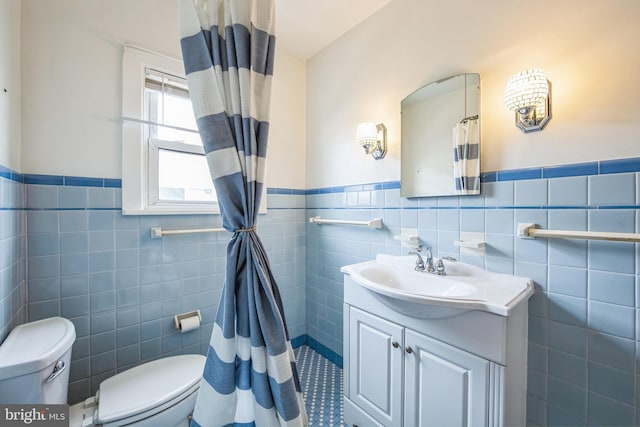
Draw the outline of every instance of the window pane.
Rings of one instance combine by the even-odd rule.
[[[150,68],[146,68],[145,87],[154,89],[159,91],[163,91],[181,96],[185,98],[189,98],[187,82],[186,78],[164,73]]]
[[[217,198],[210,175],[207,162],[205,156],[201,155],[174,151],[163,149],[159,149],[159,200],[165,201],[216,202]]]
[[[164,118],[163,123],[167,125],[190,129],[197,130],[197,126],[190,99],[172,95],[165,92],[164,97]]]
[[[155,123],[196,130],[197,129],[190,100],[185,98],[168,95],[162,96],[161,92],[147,88],[145,91],[145,120]],[[149,125],[149,137],[171,141],[182,141],[185,143],[198,146],[202,146],[202,142],[198,133],[180,130],[161,126]]]
[[[202,143],[199,134],[190,132],[183,131],[176,129],[167,128],[160,126],[150,126],[155,129],[155,133],[150,131],[150,136],[160,139],[170,141],[181,141],[185,143],[197,146],[202,147]]]
[[[145,119],[150,122],[186,129],[193,130],[194,132],[183,131],[166,127],[150,125],[149,136],[165,140],[180,141],[193,145],[202,146],[197,130],[196,122],[188,92],[186,79],[171,75],[147,68],[145,82]]]

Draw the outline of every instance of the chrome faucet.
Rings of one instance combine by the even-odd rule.
[[[409,254],[417,256],[415,268],[414,267],[415,271],[422,272],[426,271],[432,273],[435,271],[433,263],[433,259],[432,254],[430,248],[426,248],[420,245],[415,251],[410,251]],[[425,251],[426,264],[424,259],[420,254],[424,248],[426,252]]]

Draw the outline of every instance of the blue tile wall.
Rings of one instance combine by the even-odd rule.
[[[514,236],[515,223],[533,222],[544,228],[602,231],[639,232],[640,226],[640,159],[624,159],[554,167],[484,173],[481,196],[402,199],[396,186],[388,190],[381,184],[310,190],[307,194],[307,215],[335,219],[367,220],[376,217],[383,218],[385,227],[381,230],[307,224],[307,334],[329,352],[342,353],[342,276],[338,270],[342,265],[373,259],[377,253],[400,254],[407,252],[392,237],[405,227],[417,228],[420,238],[439,256],[452,256],[493,271],[517,274],[533,278],[537,287],[529,303],[528,418],[531,425],[548,426],[586,425],[631,426],[640,424],[640,248],[632,243],[547,239],[523,240]],[[462,256],[453,243],[461,231],[484,232],[487,244],[486,253],[483,257]]]
[[[26,238],[26,220],[24,208],[26,195],[23,181],[21,176],[8,168],[0,166],[0,343],[4,340],[13,327],[25,322],[27,318],[27,300],[28,296],[27,287],[26,256],[27,243]],[[55,297],[55,291],[51,290],[51,283],[43,282],[35,282],[34,286],[46,295]],[[43,241],[42,245],[45,249],[51,242]],[[40,301],[33,300],[36,304]]]
[[[122,216],[120,209],[120,181],[90,178],[26,175],[26,211],[28,252],[27,256],[31,286],[29,290],[28,311],[30,321],[53,316],[63,316],[75,323],[77,336],[72,355],[69,402],[77,402],[94,394],[101,380],[131,367],[156,358],[185,353],[203,353],[207,351],[224,277],[227,233],[174,236],[151,240],[150,228],[159,226],[180,228],[201,227],[220,227],[220,215],[170,216]],[[306,299],[305,278],[306,243],[305,236],[305,196],[302,190],[281,190],[268,193],[269,213],[259,217],[258,232],[267,250],[283,298],[289,331],[291,338],[306,336],[305,303]],[[182,334],[175,329],[173,315],[200,308],[203,317],[202,326],[197,330]],[[26,321],[26,317],[7,324],[6,328]],[[11,309],[11,295],[3,298]]]
[[[640,232],[640,159],[626,159],[570,165],[484,173],[481,196],[401,199],[399,181],[303,190],[272,188],[268,192],[269,213],[259,218],[259,229],[283,296],[290,335],[295,343],[306,342],[339,364],[342,359],[342,265],[372,259],[377,253],[404,254],[394,236],[404,227],[417,228],[421,238],[439,256],[450,255],[487,269],[531,277],[537,286],[529,305],[529,358],[528,417],[532,424],[542,426],[581,425],[636,425],[640,419],[640,252],[634,244],[623,243],[517,239],[513,233],[517,222],[534,222],[543,228]],[[13,326],[28,320],[62,314],[74,322],[78,337],[74,345],[70,393],[72,403],[89,396],[104,379],[124,369],[158,357],[186,352],[206,351],[223,276],[226,235],[179,236],[150,240],[149,227],[219,226],[218,216],[126,217],[120,214],[120,180],[0,173],[1,316],[1,340]],[[454,242],[462,231],[485,232],[488,247],[484,257],[461,256]],[[386,228],[379,230],[309,224],[308,218],[318,215],[326,218],[364,220],[381,216]],[[183,335],[176,332],[171,324],[174,313],[201,308],[204,322],[200,330]]]

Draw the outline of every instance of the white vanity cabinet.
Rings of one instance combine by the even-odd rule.
[[[486,391],[490,362],[477,356],[448,345],[408,329],[405,332],[405,361],[404,426],[479,426],[486,425],[486,412],[488,395]]]
[[[507,317],[475,310],[448,311],[444,317],[437,312],[432,319],[411,317],[390,308],[373,293],[354,282],[345,274],[344,337],[344,412],[346,425],[362,427],[376,426],[393,427],[486,427],[525,426],[527,311],[526,302],[518,307]]]
[[[352,402],[383,425],[391,427],[398,427],[402,425],[402,387],[404,347],[404,328],[398,325],[355,308],[347,308],[349,312],[350,349],[348,365],[350,369],[344,372],[345,378],[348,374],[348,394]]]

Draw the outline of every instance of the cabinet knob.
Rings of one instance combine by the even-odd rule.
[[[393,343],[392,341],[392,346],[395,348],[399,348],[399,343],[394,341]]]
[[[410,354],[413,353],[413,349],[409,346],[408,345],[405,349],[406,353]]]

